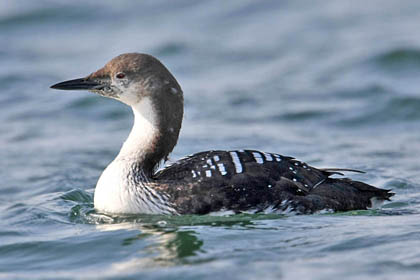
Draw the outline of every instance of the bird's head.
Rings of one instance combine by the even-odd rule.
[[[110,61],[102,68],[84,78],[74,79],[55,84],[50,88],[64,90],[88,90],[103,96],[116,99],[130,106],[133,106],[141,101],[145,97],[157,98],[157,94],[164,95],[182,95],[182,91],[176,80],[163,64],[157,59],[150,55],[137,53],[128,53],[117,56]]]

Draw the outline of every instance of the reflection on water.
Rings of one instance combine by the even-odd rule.
[[[92,200],[92,196],[88,193],[81,190],[73,190],[60,196],[60,198],[66,201],[70,201],[75,204],[71,209],[70,218],[72,222],[86,224],[94,224],[97,230],[109,232],[127,231],[131,232],[130,236],[122,239],[120,245],[123,246],[135,246],[138,241],[147,244],[137,252],[132,252],[133,257],[119,261],[113,262],[109,273],[114,273],[132,271],[137,271],[142,268],[162,267],[193,263],[198,261],[190,258],[206,252],[202,249],[204,241],[199,238],[200,234],[193,229],[199,227],[213,227],[226,228],[239,227],[243,229],[253,229],[256,221],[274,219],[283,219],[284,217],[280,215],[248,214],[225,216],[202,216],[194,215],[176,216],[154,215],[110,215],[96,212],[93,208]],[[205,261],[200,258],[200,262]]]
[[[131,255],[136,255],[122,261],[113,262],[111,267],[108,273],[115,274],[133,272],[137,272],[143,269],[150,269],[154,267],[166,267],[185,264],[200,263],[212,260],[200,258],[195,260],[191,257],[202,255],[206,253],[203,249],[204,241],[199,238],[200,233],[193,230],[190,224],[193,220],[194,225],[218,227],[225,227],[239,226],[245,228],[254,224],[251,216],[242,218],[234,217],[193,216],[189,218],[181,217],[167,217],[163,216],[159,218],[145,214],[141,217],[122,218],[129,221],[113,224],[97,224],[96,228],[101,231],[111,231],[128,230],[132,232],[132,236],[122,239],[121,246],[133,246],[138,242],[148,244],[136,253],[131,252]]]

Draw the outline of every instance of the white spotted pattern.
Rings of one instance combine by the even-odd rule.
[[[231,157],[234,164],[235,165],[236,173],[242,173],[243,169],[242,165],[241,163],[237,152],[230,152]]]
[[[171,91],[173,94],[177,94],[178,92],[178,90],[177,89],[172,87],[171,90]]]
[[[252,152],[253,156],[257,163],[261,164],[264,163],[264,159],[262,158],[262,154],[261,154],[258,152]]]
[[[220,164],[217,164],[219,170],[221,174],[222,175],[226,175],[227,173],[225,167],[223,163],[218,163]]]
[[[273,159],[272,155],[268,153],[264,153],[265,159],[268,161],[273,161]]]
[[[281,161],[281,157],[279,155],[275,154],[274,156],[276,161],[279,162]]]
[[[211,177],[212,175],[211,170],[206,170],[206,177]]]

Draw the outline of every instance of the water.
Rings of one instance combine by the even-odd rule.
[[[0,279],[360,279],[417,279],[420,272],[420,102],[420,33],[419,28],[420,2],[416,1],[201,1],[70,1],[0,1],[0,120],[0,179]],[[366,170],[368,174],[353,174],[352,178],[385,188],[392,188],[397,195],[381,209],[301,216],[243,215],[224,217],[200,216],[167,217],[163,216],[106,216],[93,210],[92,196],[96,181],[101,172],[117,153],[132,124],[131,110],[115,101],[104,99],[86,92],[60,92],[48,89],[51,84],[89,74],[118,54],[132,51],[151,53],[160,58],[176,76],[185,91],[186,114],[180,140],[171,159],[204,150],[248,148],[291,155],[319,167],[342,167]]]

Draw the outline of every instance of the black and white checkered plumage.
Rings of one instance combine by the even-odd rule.
[[[153,178],[162,186],[157,188],[168,194],[176,210],[181,214],[188,213],[204,214],[218,211],[229,210],[235,213],[244,212],[283,212],[294,211],[298,213],[311,213],[321,210],[343,211],[357,209],[365,209],[372,206],[371,199],[375,197],[380,200],[387,200],[392,195],[386,190],[382,190],[363,183],[346,179],[329,178],[335,171],[322,170],[314,168],[293,158],[271,153],[267,153],[251,150],[241,150],[239,151],[210,151],[198,153],[178,161],[157,173]]]
[[[311,213],[322,210],[344,211],[372,207],[375,201],[388,200],[393,195],[387,190],[379,189],[361,182],[344,179],[330,178],[332,174],[341,171],[337,169],[322,170],[311,167],[290,157],[250,150],[240,151],[211,151],[198,153],[181,160],[157,172],[155,170],[159,163],[166,159],[177,143],[183,116],[183,92],[177,81],[160,61],[150,55],[134,53],[120,55],[113,59],[102,68],[84,78],[71,80],[56,84],[51,88],[67,90],[87,89],[103,96],[118,100],[132,107],[135,118],[133,129],[118,155],[106,168],[99,179],[95,190],[94,205],[98,211],[114,213],[183,214],[204,214],[223,211],[232,213],[247,212],[284,212]]]

